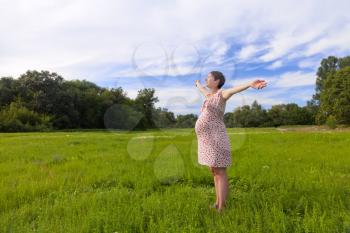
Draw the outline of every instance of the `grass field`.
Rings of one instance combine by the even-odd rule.
[[[221,215],[208,208],[209,204],[214,203],[215,195],[212,176],[208,168],[197,163],[197,143],[194,129],[184,129],[140,132],[122,132],[114,131],[34,133],[0,133],[0,232],[202,232],[350,232],[350,131],[306,131],[279,130],[272,128],[248,129],[227,129],[231,141],[233,166],[228,169],[230,188],[227,208]]]

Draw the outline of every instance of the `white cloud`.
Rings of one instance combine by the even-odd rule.
[[[269,106],[279,104],[281,104],[285,102],[285,98],[281,97],[274,97],[274,94],[270,92],[265,92],[265,90],[261,90],[260,93],[246,92],[242,92],[234,95],[228,100],[227,105],[226,107],[227,111],[231,111],[235,108],[239,106],[247,105],[251,105],[255,99],[259,104],[260,104],[264,106]]]
[[[272,61],[291,54],[304,45],[308,49],[298,56],[307,56],[334,48],[341,51],[349,51],[348,46],[350,31],[344,22],[349,21],[349,2],[344,0],[334,5],[332,1],[326,0],[320,4],[315,0],[304,2],[302,7],[295,7],[295,1],[227,1],[229,0],[191,2],[182,0],[171,2],[160,2],[153,4],[143,1],[117,1],[107,0],[102,2],[95,0],[52,1],[36,0],[30,2],[22,0],[7,1],[2,0],[2,19],[0,23],[0,30],[5,33],[0,39],[1,60],[0,75],[18,75],[28,69],[48,69],[61,71],[68,76],[76,76],[83,72],[93,63],[98,67],[107,66],[111,64],[124,67],[131,65],[132,57],[138,45],[151,41],[156,46],[163,46],[167,51],[167,60],[171,55],[172,48],[179,47],[173,60],[178,64],[177,69],[169,70],[172,74],[176,73],[187,74],[188,70],[198,57],[197,52],[188,44],[194,44],[199,51],[212,56],[207,60],[216,63],[222,62],[223,56],[228,50],[230,44],[243,43],[244,47],[238,53],[238,58],[243,60],[260,58],[262,62]],[[149,67],[151,73],[158,74],[167,70],[162,67],[163,58],[159,49],[143,49],[138,55],[138,64],[143,67]],[[121,72],[133,72],[131,68]],[[266,53],[260,54],[267,49]]]
[[[316,76],[314,72],[307,72],[298,71],[294,72],[287,72],[281,75],[279,79],[276,81],[275,86],[278,87],[295,87],[302,86],[315,85],[316,80]]]
[[[316,71],[318,67],[319,66],[321,61],[318,59],[303,59],[298,62],[298,67],[301,68],[311,68]]]
[[[155,107],[159,107],[166,108],[170,111],[174,112],[176,115],[181,114],[188,114],[190,113],[199,114],[201,105],[204,100],[204,98],[197,88],[193,85],[194,86],[182,85],[175,85],[170,87],[160,87],[162,86],[153,87],[155,90],[155,95],[159,101],[155,103]],[[134,99],[137,95],[139,90],[146,87],[143,84],[139,82],[132,86],[128,86],[123,88],[127,93],[127,96]]]
[[[242,48],[241,48],[236,56],[239,62],[240,61],[246,61],[253,57],[253,56],[265,48],[262,47],[262,48],[256,45],[248,45]]]
[[[350,22],[348,21],[349,22],[345,25],[341,25],[341,27],[337,28],[330,29],[327,34],[326,36],[322,37],[318,40],[311,44],[310,43],[304,53],[305,56],[309,56],[321,53],[321,54],[324,53],[329,52],[333,54],[338,53],[343,51],[350,52],[349,44],[350,38]]]
[[[24,1],[16,1],[4,1],[2,5],[2,20],[0,24],[0,29],[7,32],[6,37],[0,38],[0,45],[4,51],[0,56],[2,63],[0,70],[0,75],[17,75],[28,69],[58,69],[65,73],[71,73],[74,69],[80,71],[87,68],[91,60],[100,66],[110,64],[131,65],[135,51],[138,50],[136,62],[142,67],[149,67],[149,63],[154,64],[149,68],[157,70],[151,73],[157,74],[165,71],[162,66],[164,62],[169,62],[171,58],[179,65],[170,71],[174,73],[188,73],[188,68],[183,68],[180,61],[185,59],[192,63],[199,55],[188,46],[184,48],[184,42],[189,42],[210,52],[210,60],[219,62],[222,55],[226,52],[228,45],[224,42],[224,38],[218,37],[228,25],[224,23],[231,16],[228,11],[213,18],[204,17],[215,9],[219,10],[222,6],[208,2],[204,2],[199,6],[183,1],[171,3],[159,2],[156,6],[143,1],[106,1],[102,3],[95,0],[62,2],[54,0],[51,4],[44,1],[32,1],[30,5]],[[147,42],[153,43],[153,49],[143,47],[140,51],[138,46]],[[174,47],[176,48],[175,58],[171,57]],[[163,55],[161,49],[166,48],[167,55]],[[82,67],[80,62],[87,60],[86,65]],[[191,49],[191,60],[186,51]],[[211,27],[210,32],[206,27]]]
[[[309,57],[320,57],[328,55],[339,55],[349,53],[350,29],[349,0],[339,0],[336,4],[329,0],[318,1],[312,0],[301,3],[290,0],[280,1],[266,0],[231,1],[227,0],[209,1],[160,1],[155,4],[144,1],[132,0],[128,1],[66,0],[55,1],[33,0],[0,0],[2,11],[0,26],[3,35],[0,39],[0,76],[10,75],[17,76],[29,69],[45,69],[57,72],[68,79],[83,78],[96,82],[121,82],[117,78],[133,77],[125,87],[131,97],[136,97],[137,91],[146,86],[137,78],[146,75],[153,76],[198,74],[202,76],[210,70],[221,70],[227,73],[228,80],[224,87],[233,86],[256,79],[265,79],[269,86],[260,92],[244,91],[245,101],[249,105],[255,98],[267,105],[281,103],[289,99],[282,97],[284,92],[288,96],[291,87],[311,86],[315,84],[315,72],[290,71],[278,76],[255,76],[242,79],[230,79],[232,73],[236,68],[236,63],[247,63],[245,71],[257,70],[266,67],[267,62],[273,62],[268,68],[273,70],[295,59],[300,69],[317,67],[320,61]],[[193,112],[198,105],[198,113],[201,101],[193,88],[180,83],[177,78],[163,79],[168,87],[163,88],[155,86],[160,102],[156,105],[166,107],[175,112]],[[241,105],[244,101],[237,94],[228,105],[231,107]],[[309,92],[294,95],[304,100],[308,98]],[[228,51],[234,54],[230,57],[226,56]],[[233,52],[231,46],[238,50]]]
[[[261,80],[265,80],[269,86],[272,85],[272,88],[278,77],[276,76],[250,76],[252,77],[239,78],[228,80],[227,79],[227,84],[224,85],[228,88],[233,87],[234,87],[238,85],[245,84],[253,81],[257,79]]]
[[[176,115],[181,114],[186,114],[190,113],[199,114],[200,112],[200,108],[204,100],[204,98],[200,92],[195,88],[184,86],[177,86],[179,87],[163,88],[155,88],[156,90],[155,94],[160,100],[156,105],[156,107],[164,107],[175,113]],[[286,91],[284,90],[278,90],[274,89],[270,90],[267,88],[259,90],[255,89],[251,89],[234,95],[229,99],[226,105],[226,112],[234,111],[233,110],[236,106],[250,105],[256,99],[260,105],[269,106],[276,104],[282,104],[288,100],[280,95]],[[136,98],[136,92],[135,95]]]
[[[282,60],[278,60],[272,63],[272,64],[267,67],[267,69],[273,70],[278,68],[282,66],[283,64]]]
[[[282,57],[289,54],[294,50],[297,50],[299,46],[303,45],[303,44],[312,42],[319,34],[319,30],[317,29],[306,28],[294,29],[295,28],[289,29],[289,28],[282,31],[276,33],[273,37],[269,42],[269,46],[270,48],[268,52],[263,55],[259,57],[261,61],[265,62],[269,62]]]
[[[226,105],[226,112],[233,111],[234,108],[245,105],[251,105],[254,100],[257,100],[263,107],[268,108],[273,105],[300,101],[300,100],[304,101],[311,99],[313,92],[313,88],[307,89],[295,89],[296,86],[288,85],[281,85],[280,76],[254,76],[240,79],[227,80],[227,87],[225,83],[224,90],[242,84],[247,83],[256,79],[262,79],[267,81],[268,85],[262,89],[254,89],[250,88],[234,95],[230,98]],[[159,107],[168,108],[168,110],[174,112],[175,115],[192,113],[198,115],[200,112],[200,107],[205,99],[196,87],[178,82],[180,83],[169,86],[163,83],[159,86],[153,86],[155,93],[159,100],[154,106]],[[123,89],[128,93],[127,95],[131,98],[136,98],[138,91],[139,90],[146,87],[139,79],[137,79],[131,84],[126,86],[122,85]],[[283,78],[293,78],[293,74],[287,73],[281,76]]]

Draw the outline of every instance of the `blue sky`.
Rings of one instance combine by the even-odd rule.
[[[66,79],[86,79],[106,87],[122,87],[130,98],[136,97],[137,91],[143,88],[155,88],[159,101],[155,106],[167,108],[177,114],[193,113],[198,114],[204,98],[193,84],[197,78],[203,83],[209,71],[214,70],[222,71],[226,77],[225,89],[256,79],[265,79],[269,84],[262,90],[251,89],[235,95],[227,102],[226,111],[231,111],[236,107],[252,103],[255,99],[266,108],[270,108],[272,104],[296,103],[302,106],[311,98],[315,88],[316,71],[322,59],[328,56],[345,56],[350,54],[350,1],[340,0],[335,4],[331,1],[260,1],[256,0],[242,1],[140,1],[84,0],[38,1],[0,0],[2,7],[0,29],[3,33],[0,39],[0,76],[17,76],[30,69],[47,70],[61,74]]]

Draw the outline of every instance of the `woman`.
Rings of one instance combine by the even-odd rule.
[[[223,118],[227,100],[233,95],[249,88],[261,89],[267,85],[266,81],[262,80],[255,80],[251,82],[227,89],[221,89],[225,82],[225,77],[220,71],[211,71],[205,80],[206,82],[206,87],[202,86],[198,80],[194,81],[200,91],[206,98],[202,105],[200,115],[196,122],[195,127],[198,143],[198,160],[199,164],[208,166],[214,178],[214,182],[216,194],[216,203],[210,207],[217,209],[220,213],[225,206],[225,202],[228,194],[228,180],[226,172],[226,168],[232,165],[231,157],[230,144],[229,138],[227,134]]]

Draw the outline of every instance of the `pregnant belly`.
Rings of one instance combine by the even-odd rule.
[[[205,119],[199,118],[196,122],[195,127],[195,131],[197,135],[200,135],[204,133],[204,132],[208,132],[210,128],[208,127],[210,126],[209,122],[204,120]]]
[[[195,124],[195,131],[197,135],[201,135],[205,133],[205,134],[209,134],[209,135],[213,133],[214,134],[218,132],[225,132],[226,130],[224,122],[218,119],[211,117],[209,117],[204,115],[201,117],[199,117]]]

